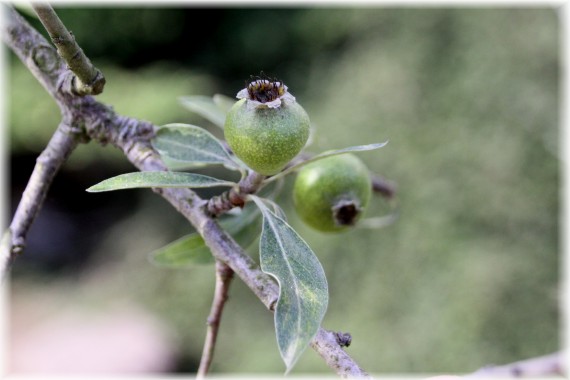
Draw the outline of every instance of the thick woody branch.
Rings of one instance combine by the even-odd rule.
[[[65,100],[61,93],[58,90],[59,85],[65,82],[70,73],[66,68],[65,62],[60,58],[55,50],[42,35],[32,28],[28,24],[19,13],[9,6],[2,4],[0,6],[4,14],[1,37],[3,41],[18,57],[46,90],[56,101],[61,109]]]
[[[91,62],[77,43],[74,38],[61,21],[51,6],[47,3],[32,3],[32,7],[50,36],[52,41],[55,45],[59,54],[65,61],[72,72],[76,75],[72,81],[74,95],[96,95],[102,93],[105,83],[105,79],[103,75]]]
[[[232,269],[222,262],[216,261],[216,281],[213,301],[210,314],[207,320],[208,327],[202,355],[196,378],[199,379],[204,379],[208,372],[212,361],[219,328],[224,307],[228,298],[229,287],[234,273]]]

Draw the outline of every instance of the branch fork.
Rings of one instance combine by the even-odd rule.
[[[77,43],[73,35],[63,24],[51,6],[47,3],[32,3],[32,7],[47,31],[59,54],[66,62],[70,70],[75,74],[72,80],[72,93],[79,96],[92,95],[96,95],[102,93],[106,81],[102,73],[91,62]]]

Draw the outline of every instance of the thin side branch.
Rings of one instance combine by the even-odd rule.
[[[8,232],[9,238],[4,239],[0,248],[0,256],[2,260],[1,268],[5,268],[10,260],[16,255],[22,252],[26,244],[26,237],[29,230],[40,210],[51,183],[62,165],[80,141],[79,134],[73,131],[67,121],[62,121],[43,152],[38,157],[33,171],[15,213]]]
[[[566,376],[565,357],[564,352],[557,352],[551,354],[535,358],[520,361],[509,364],[497,366],[493,365],[487,366],[480,369],[472,374],[465,376],[469,378],[478,377],[504,378],[521,377],[541,377],[557,375]]]
[[[232,269],[222,262],[216,261],[216,279],[214,296],[210,314],[207,320],[208,327],[204,346],[199,368],[197,372],[197,379],[204,379],[209,371],[210,366],[213,358],[219,328],[224,307],[228,298],[228,291],[234,273]]]
[[[371,178],[372,186],[373,191],[378,193],[385,197],[385,198],[390,199],[394,197],[396,193],[396,187],[395,183],[377,175],[371,174]]]
[[[73,82],[73,93],[80,96],[89,95],[96,95],[102,93],[106,81],[103,75],[91,62],[77,43],[74,38],[61,21],[51,6],[47,3],[32,3],[32,7],[50,36],[52,41],[55,45],[59,54],[66,62],[69,68],[76,76]]]

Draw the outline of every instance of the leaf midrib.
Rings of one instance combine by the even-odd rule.
[[[276,228],[271,220],[268,218],[267,220],[269,224],[273,231],[280,248],[282,252],[285,252],[285,249]],[[291,275],[290,276],[293,280],[294,285],[297,295],[298,293],[299,287],[295,276]],[[292,274],[293,270],[288,260],[285,259],[286,264],[290,274]],[[298,310],[301,310],[301,305],[299,297],[295,297]],[[297,318],[297,331],[300,331],[301,327],[300,318]],[[266,208],[266,212],[271,213],[271,211]],[[278,219],[280,218],[274,214],[273,216]],[[285,255],[282,256],[285,257]]]

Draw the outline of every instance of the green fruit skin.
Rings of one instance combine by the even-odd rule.
[[[309,136],[310,126],[309,117],[303,108],[296,102],[287,102],[276,108],[248,109],[245,98],[235,104],[227,114],[224,129],[224,135],[229,145],[238,158],[255,171],[264,175],[272,175],[281,171],[290,160],[298,154],[305,145]]]
[[[335,222],[333,210],[334,205],[343,200],[352,201],[360,205],[361,211],[355,221],[361,217],[369,202],[371,196],[372,188],[369,172],[365,164],[357,156],[350,154],[342,154],[322,159],[306,165],[299,172],[294,185],[293,196],[296,211],[303,221],[317,230],[325,232],[338,232],[349,229],[350,225],[340,225]]]

